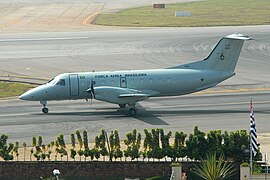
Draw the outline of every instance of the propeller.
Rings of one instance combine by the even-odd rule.
[[[91,98],[91,107],[92,105],[92,99],[95,98],[94,86],[94,82],[91,78],[91,82],[90,87],[87,91],[89,94],[90,92]]]

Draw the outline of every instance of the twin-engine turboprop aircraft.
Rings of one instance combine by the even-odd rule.
[[[137,111],[135,106],[137,102],[153,97],[168,96],[174,96],[187,94],[203,90],[215,86],[219,83],[235,75],[234,71],[243,45],[244,40],[250,40],[250,37],[239,34],[233,34],[221,39],[207,58],[196,62],[176,66],[171,68],[163,69],[135,70],[106,72],[92,72],[68,73],[60,74],[45,84],[37,87],[21,95],[18,99],[33,101],[39,101],[43,106],[42,112],[48,114],[47,101],[58,100],[94,99],[116,104],[123,108],[127,105],[129,106],[129,116],[135,116]]]

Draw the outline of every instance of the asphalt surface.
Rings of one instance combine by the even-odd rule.
[[[199,94],[177,97],[155,98],[140,103],[138,115],[136,118],[127,117],[127,110],[120,110],[114,105],[103,102],[93,101],[93,105],[82,100],[76,101],[49,102],[50,113],[46,115],[42,114],[40,102],[30,102],[13,99],[0,101],[0,132],[10,134],[10,140],[30,143],[33,136],[42,135],[45,143],[52,141],[60,133],[64,133],[69,141],[69,135],[77,129],[88,129],[91,141],[102,127],[108,131],[118,129],[122,139],[127,132],[136,127],[140,132],[145,128],[163,128],[167,130],[179,130],[189,133],[196,124],[203,130],[221,129],[230,131],[249,128],[249,97],[253,96],[257,123],[257,131],[261,133],[269,132],[268,118],[270,111],[270,92],[256,89],[270,88],[269,78],[270,56],[270,26],[247,26],[244,27],[181,28],[136,28],[116,30],[73,32],[61,32],[18,34],[0,34],[0,75],[5,76],[28,76],[28,77],[49,79],[60,73],[65,72],[133,69],[164,68],[206,57],[211,50],[221,37],[236,32],[251,36],[257,40],[245,42],[236,71],[237,75],[223,83],[213,90],[220,90],[219,94]],[[237,89],[246,89],[246,93],[237,93]],[[232,93],[221,93],[227,89],[236,91]]]
[[[15,100],[3,101],[0,104],[0,132],[5,133],[10,135],[10,141],[27,142],[29,145],[33,136],[41,135],[45,143],[52,141],[62,132],[66,137],[66,141],[69,142],[71,133],[75,133],[76,129],[87,129],[90,141],[93,141],[94,137],[99,134],[100,129],[104,128],[108,132],[116,129],[120,132],[120,136],[123,140],[126,133],[135,128],[140,132],[145,128],[149,129],[154,128],[162,128],[166,131],[183,131],[189,134],[197,124],[202,131],[214,130],[218,129],[232,131],[243,129],[249,130],[249,96],[253,96],[255,114],[257,125],[257,131],[261,133],[265,133],[269,132],[270,96],[269,92],[261,93],[248,93],[221,95],[192,95],[179,97],[157,98],[146,101],[140,103],[139,107],[138,114],[135,118],[128,117],[128,109],[119,110],[117,106],[101,102],[93,101],[92,107],[90,102],[80,101],[53,102],[49,104],[50,111],[49,114],[41,114],[41,107],[38,103],[24,102]]]

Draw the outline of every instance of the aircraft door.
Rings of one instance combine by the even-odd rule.
[[[71,74],[70,76],[69,74],[69,78],[70,84],[69,82],[70,86],[70,96],[78,96],[79,94],[79,82],[78,75],[76,74]]]
[[[120,80],[120,87],[122,88],[126,88],[127,86],[127,84],[126,77],[121,77]]]

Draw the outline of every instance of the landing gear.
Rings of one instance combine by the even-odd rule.
[[[46,114],[50,111],[49,110],[46,106],[47,105],[47,101],[40,101],[40,105],[41,103],[43,105],[42,112]]]
[[[119,104],[119,107],[122,109],[126,107],[126,104]]]
[[[42,107],[42,112],[46,114],[47,112],[48,114],[49,109],[45,107],[43,109]]]
[[[129,110],[129,116],[133,117],[137,114],[137,110],[133,107],[132,106]]]

